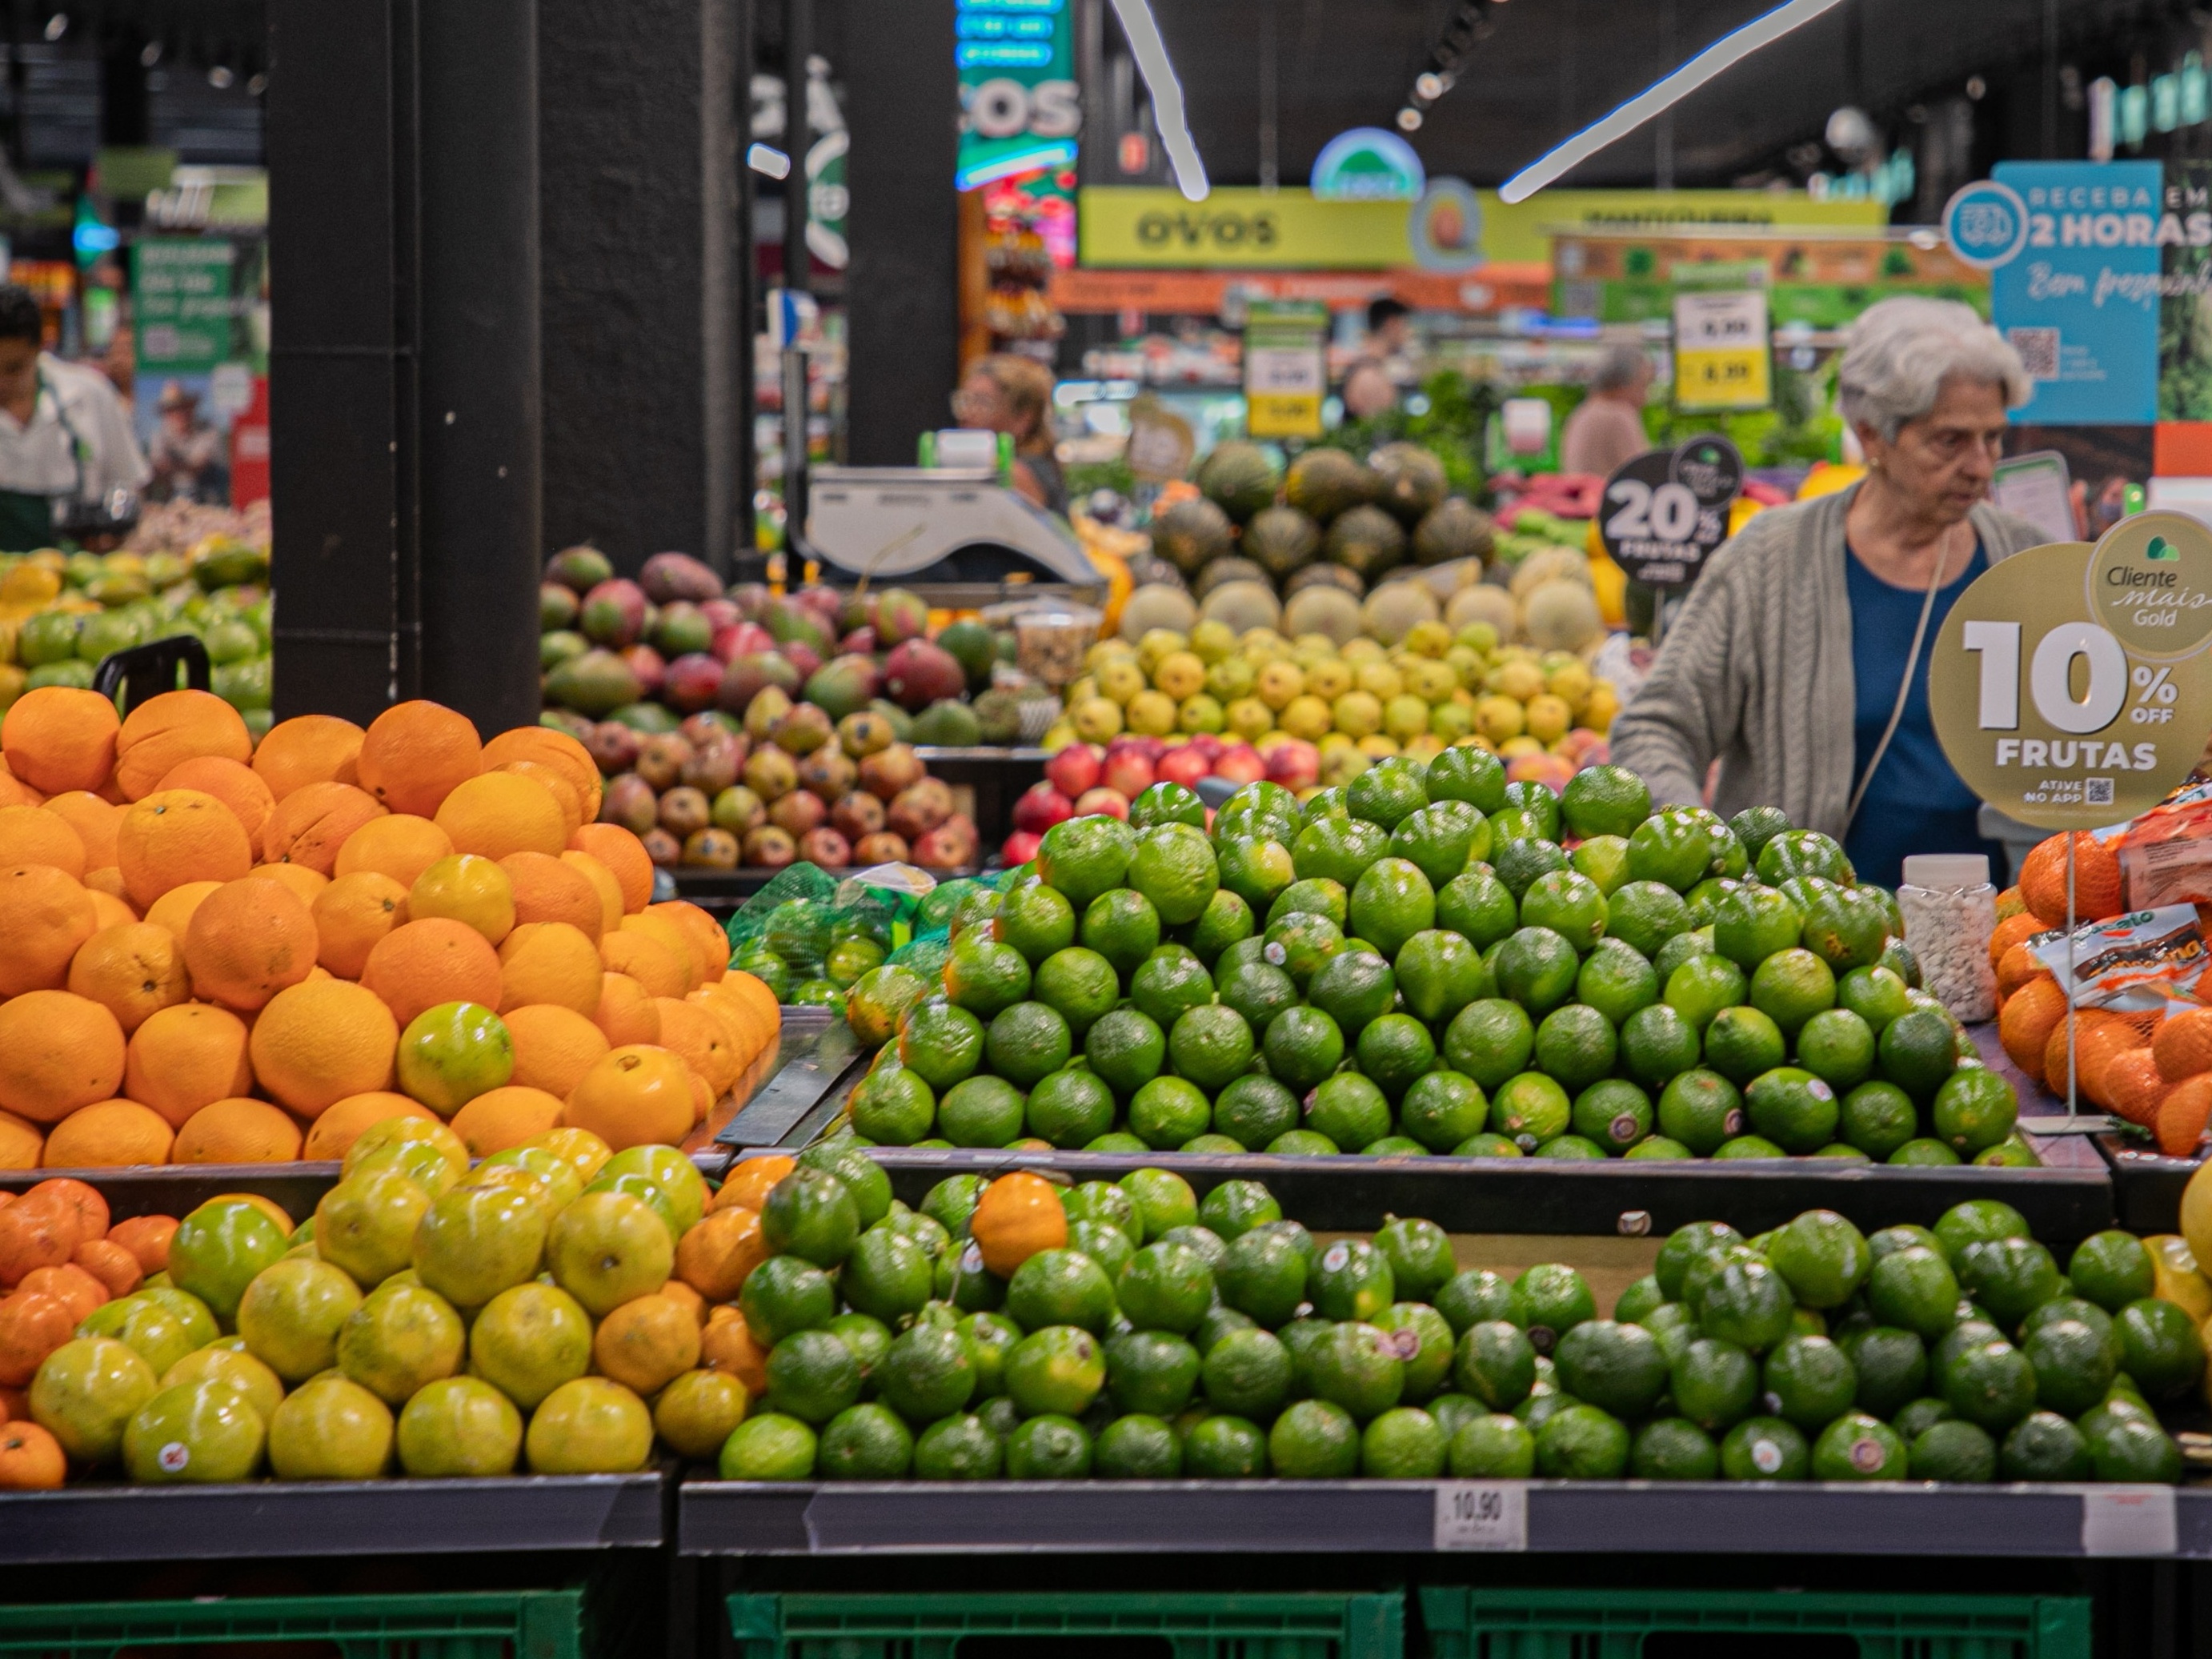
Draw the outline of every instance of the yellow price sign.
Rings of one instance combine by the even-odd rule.
[[[1771,360],[1765,294],[1756,289],[1718,291],[1686,290],[1675,296],[1675,405],[1682,410],[1731,410],[1765,408],[1771,404]]]

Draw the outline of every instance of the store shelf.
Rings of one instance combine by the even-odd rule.
[[[665,1541],[667,1476],[659,1470],[629,1475],[338,1482],[264,1482],[202,1486],[80,1486],[53,1492],[0,1494],[0,1564],[281,1558],[658,1547]]]
[[[2198,1160],[2166,1156],[2144,1142],[2107,1132],[2087,1138],[2111,1168],[2118,1224],[2140,1234],[2177,1232],[2182,1194],[2200,1165]]]
[[[1139,1481],[805,1484],[686,1483],[678,1494],[678,1549],[686,1555],[880,1553],[1415,1553],[1438,1548],[1440,1509],[1457,1482]],[[2100,1533],[2091,1522],[2119,1510],[2163,1511],[2164,1489],[2033,1486],[1943,1486],[1919,1484],[1771,1486],[1717,1483],[1535,1482],[1492,1483],[1526,1492],[1526,1550],[1583,1554],[1800,1554],[2065,1557],[2107,1553],[2084,1541],[2123,1541],[2126,1527]],[[2212,1559],[2212,1489],[2172,1492],[2177,1556]]]
[[[842,1019],[831,1019],[826,1009],[786,1007],[784,1042],[779,1068],[713,1136],[711,1146],[738,1150],[805,1146],[817,1138],[865,1072],[869,1057]],[[728,1154],[713,1154],[715,1164],[726,1163]]]
[[[19,1193],[45,1179],[69,1176],[95,1185],[108,1202],[114,1220],[150,1213],[180,1217],[210,1199],[224,1194],[252,1194],[270,1199],[296,1219],[312,1214],[321,1195],[339,1180],[340,1164],[333,1161],[282,1164],[167,1165],[70,1170],[48,1169],[0,1171],[0,1192]]]

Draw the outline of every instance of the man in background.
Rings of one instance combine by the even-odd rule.
[[[68,525],[125,516],[131,493],[143,488],[150,475],[114,386],[98,368],[62,361],[43,349],[44,321],[37,298],[21,284],[0,284],[0,551],[24,552],[53,545]]]
[[[1607,351],[1593,378],[1589,392],[1566,420],[1561,439],[1561,471],[1607,477],[1624,462],[1654,447],[1644,430],[1642,411],[1654,375],[1646,354],[1634,346],[1617,345]]]

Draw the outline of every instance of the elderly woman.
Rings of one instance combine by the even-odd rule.
[[[1796,823],[1839,837],[1862,878],[1893,885],[1906,853],[1997,852],[1977,833],[1978,800],[1945,759],[1931,726],[1927,671],[1936,635],[1956,598],[1992,562],[2048,538],[2033,526],[1984,503],[2011,410],[2029,396],[2030,382],[2012,346],[1964,304],[1899,297],[1872,307],[1859,319],[1839,369],[1839,406],[1867,454],[1869,475],[1851,489],[1759,514],[1716,554],[1667,632],[1647,684],[1613,726],[1613,758],[1644,775],[1658,802],[1698,803],[1711,763],[1720,762],[1714,805],[1725,815],[1758,803],[1780,806]]]

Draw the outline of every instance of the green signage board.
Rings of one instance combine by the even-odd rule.
[[[1082,112],[1073,68],[1072,0],[956,0],[956,58],[961,99],[961,128],[955,187],[963,191],[1038,168],[1071,167],[1075,161]]]
[[[132,276],[137,369],[142,375],[204,374],[234,357],[233,245],[226,240],[198,238],[149,238],[138,240],[132,248]]]

